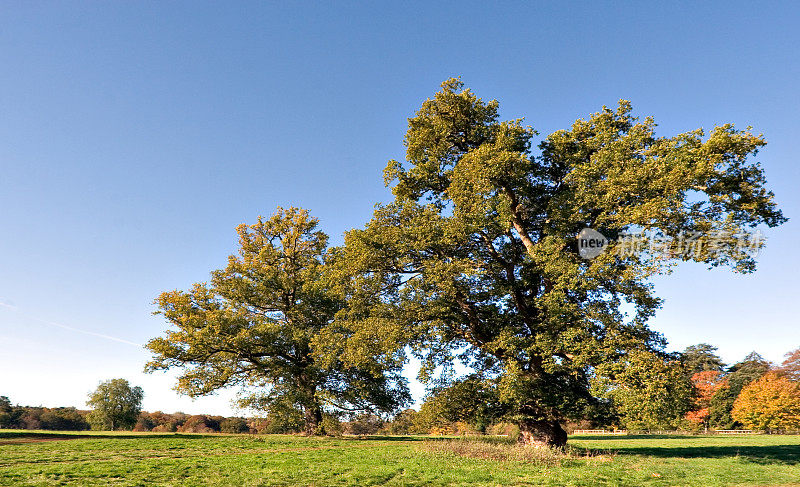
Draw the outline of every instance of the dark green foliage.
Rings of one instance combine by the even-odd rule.
[[[731,412],[735,401],[744,387],[760,378],[770,370],[771,364],[756,352],[751,352],[744,360],[731,366],[727,371],[723,385],[712,396],[709,408],[710,413],[709,422],[718,429],[729,429],[743,426],[732,419]]]
[[[19,427],[19,420],[23,413],[23,410],[12,405],[8,397],[4,396],[0,396],[0,428],[15,428]]]
[[[690,376],[696,373],[710,370],[717,371],[724,371],[725,365],[717,353],[718,348],[706,343],[688,346],[681,355],[681,360]]]
[[[65,407],[63,408],[46,408],[41,414],[39,418],[41,425],[41,429],[52,430],[77,431],[84,430],[88,430],[90,426],[85,417],[74,407]]]
[[[235,417],[230,418],[226,418],[220,422],[220,431],[224,433],[245,433],[249,432],[249,428],[247,424],[247,420],[243,418]]]

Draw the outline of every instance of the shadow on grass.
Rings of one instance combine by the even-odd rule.
[[[649,440],[668,439],[677,439],[686,440],[705,439],[709,438],[708,436],[688,435],[570,435],[569,439],[575,439],[597,441],[601,441],[605,440],[610,441],[614,441],[634,439],[645,439]]]
[[[343,437],[347,439],[366,440],[393,441],[422,441],[426,438],[419,436],[399,436],[377,435],[366,435],[362,436]]]
[[[22,431],[0,431],[0,439],[161,439],[165,438],[180,439],[193,439],[214,438],[214,436],[197,434],[169,433],[157,434],[150,433],[138,434],[112,433],[114,432],[102,433],[58,432],[28,431],[20,430]]]
[[[652,447],[648,446],[614,447],[607,450],[619,455],[633,455],[657,458],[681,458],[685,459],[702,458],[718,459],[725,458],[736,458],[753,463],[765,465],[800,465],[800,445],[781,445],[759,446],[732,445],[730,446],[697,446],[675,447]],[[572,446],[573,451],[581,451],[589,453],[599,451],[595,448]]]

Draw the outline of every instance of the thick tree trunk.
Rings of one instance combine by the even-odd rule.
[[[557,448],[563,448],[567,442],[567,434],[560,425],[558,421],[538,420],[540,421],[528,420],[523,420],[519,422],[520,433],[519,442],[527,446]]]
[[[321,434],[320,427],[322,419],[322,412],[320,407],[315,405],[305,408],[305,435],[312,435]]]

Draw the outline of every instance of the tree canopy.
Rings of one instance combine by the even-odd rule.
[[[344,310],[346,304],[325,281],[328,236],[317,228],[319,222],[304,209],[279,209],[272,217],[238,227],[239,253],[229,257],[227,267],[213,272],[209,283],[195,284],[189,291],[166,291],[157,298],[158,313],[174,326],[163,337],[152,339],[146,347],[155,354],[147,366],[148,371],[177,367],[183,369],[176,389],[191,396],[203,396],[225,387],[242,387],[242,405],[264,410],[289,422],[296,411],[302,412],[306,433],[319,433],[324,408],[350,411],[394,411],[409,401],[409,394],[398,363],[372,355],[364,357],[356,363],[344,364],[336,351],[336,339],[326,342],[319,337],[331,333],[336,314]],[[329,352],[322,359],[314,354],[323,348]]]
[[[688,346],[681,355],[681,359],[684,363],[688,372],[692,374],[708,371],[715,371],[720,372],[725,369],[725,365],[717,353],[717,347],[711,345],[706,343],[700,343],[700,344]]]
[[[734,404],[732,411],[733,418],[748,427],[769,431],[778,430],[795,430],[800,428],[800,383],[774,372],[770,372],[759,379],[749,384],[741,391]]]
[[[645,324],[660,305],[648,279],[684,260],[749,272],[755,268],[754,252],[763,242],[746,231],[759,225],[776,226],[785,221],[766,185],[761,167],[749,159],[766,143],[761,136],[726,123],[706,133],[699,129],[672,136],[656,136],[653,118],[636,119],[629,102],[621,101],[616,109],[605,108],[545,137],[534,151],[536,131],[519,120],[500,121],[497,101],[484,101],[452,78],[408,120],[405,162],[391,160],[384,171],[385,183],[393,188],[394,201],[378,206],[366,228],[348,231],[338,264],[343,292],[360,312],[341,317],[341,326],[350,330],[348,340],[357,350],[363,337],[396,337],[395,347],[408,347],[424,361],[421,378],[447,380],[457,359],[485,378],[497,379],[497,397],[508,417],[518,422],[524,442],[563,446],[567,437],[558,422],[578,416],[597,401],[589,389],[593,376],[613,376],[632,353],[662,354],[664,339]],[[602,233],[612,243],[594,260],[581,258],[575,236],[587,226]],[[623,235],[647,231],[667,242],[660,250],[622,251]]]
[[[138,386],[131,387],[127,380],[119,378],[106,381],[100,383],[96,390],[90,393],[87,403],[93,409],[88,418],[93,428],[114,430],[119,429],[131,429],[136,424],[141,408],[144,395],[142,388]]]

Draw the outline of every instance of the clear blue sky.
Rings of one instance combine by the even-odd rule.
[[[746,276],[689,265],[656,284],[666,304],[652,324],[669,338],[672,350],[703,341],[718,345],[723,358],[732,363],[754,349],[773,361],[800,344],[800,324],[796,312],[800,205],[798,159],[800,54],[800,9],[789,2],[687,2],[655,7],[643,2],[453,3],[350,2],[293,4],[258,2],[83,2],[4,2],[0,7],[0,360],[0,393],[22,404],[83,407],[86,394],[102,379],[124,377],[146,389],[145,409],[229,414],[229,394],[192,402],[171,392],[172,375],[145,376],[140,371],[149,354],[136,345],[162,333],[166,324],[151,314],[156,294],[204,280],[236,248],[234,226],[271,213],[278,204],[308,207],[337,244],[344,230],[366,223],[375,202],[389,199],[380,174],[388,158],[402,158],[406,118],[450,76],[458,75],[482,97],[500,99],[503,118],[524,117],[543,134],[568,126],[575,119],[626,97],[639,115],[655,115],[663,135],[728,122],[756,127],[770,142],[758,157],[790,223],[770,233],[757,274]]]

